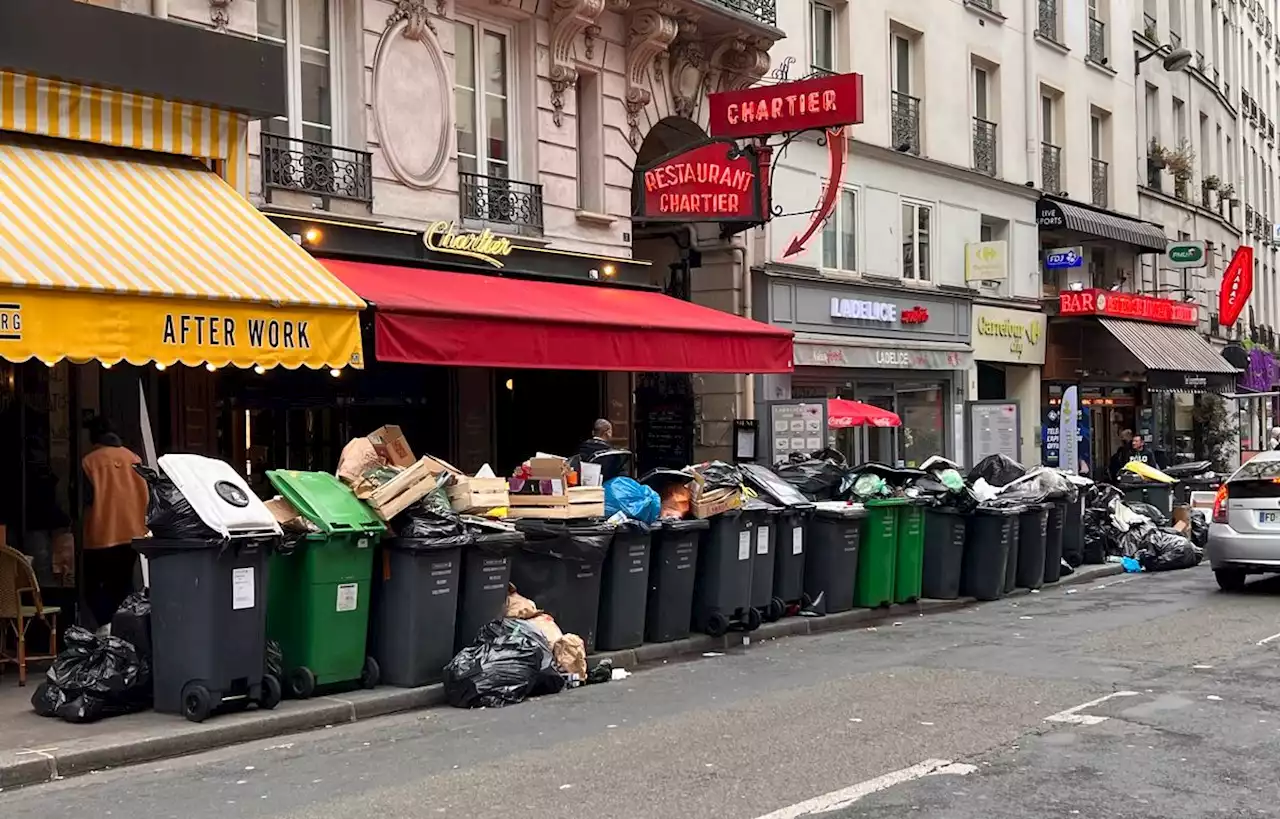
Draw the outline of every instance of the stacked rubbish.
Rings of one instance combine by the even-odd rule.
[[[1167,571],[1194,567],[1201,562],[1208,539],[1208,522],[1201,510],[1177,505],[1169,515],[1156,506],[1145,502],[1128,500],[1121,489],[1107,485],[1094,485],[1085,495],[1085,557],[1090,562],[1121,562],[1128,571]]]

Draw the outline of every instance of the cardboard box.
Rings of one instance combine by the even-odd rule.
[[[393,466],[407,468],[413,465],[417,460],[414,455],[399,427],[395,425],[385,425],[366,436],[378,454]]]
[[[570,471],[567,459],[554,456],[543,456],[529,459],[530,478],[537,479],[565,479]]]
[[[740,490],[727,488],[708,492],[702,492],[694,497],[691,508],[694,518],[704,519],[742,506],[742,494]]]

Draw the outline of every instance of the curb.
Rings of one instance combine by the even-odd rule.
[[[413,689],[390,689],[321,697],[299,703],[288,703],[281,710],[229,716],[170,735],[143,737],[87,748],[33,752],[31,758],[14,757],[0,758],[0,792],[100,770],[178,757],[234,745],[441,705],[446,701],[441,684]],[[968,608],[980,602],[972,597],[953,600],[929,600],[874,609],[858,609],[818,618],[793,617],[764,625],[748,635],[736,631],[718,638],[701,635],[666,643],[646,644],[634,649],[591,654],[592,661],[610,659],[616,668],[631,669],[675,659],[744,647],[742,637],[752,638],[748,646],[787,637],[819,634],[865,627],[914,615],[938,614]],[[1062,588],[1124,573],[1120,564],[1110,564],[1086,574],[1075,574],[1064,578],[1050,588]],[[1029,590],[1020,589],[1003,599],[1029,595]]]

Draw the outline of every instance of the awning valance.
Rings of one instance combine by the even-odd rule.
[[[1223,358],[1215,348],[1199,335],[1194,328],[1173,326],[1101,317],[1097,319],[1106,330],[1137,358],[1148,369],[1148,384],[1151,388],[1164,390],[1215,391],[1230,389],[1234,384],[1238,370]]]
[[[1139,247],[1146,252],[1165,253],[1168,239],[1159,225],[1124,216],[1111,212],[1068,201],[1046,197],[1039,200],[1037,208],[1037,222],[1040,228],[1050,230],[1063,229],[1091,235],[1100,238],[1123,242]]]
[[[789,331],[660,294],[616,287],[568,284],[325,259],[324,266],[375,307],[375,356],[381,361],[462,366],[609,371],[723,373],[783,373],[792,371],[792,335]]]
[[[15,362],[30,359],[175,364],[322,368],[363,365],[358,317],[364,303],[217,176],[196,162],[127,151],[25,139],[0,143],[0,355]]]

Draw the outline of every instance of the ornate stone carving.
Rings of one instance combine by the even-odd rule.
[[[670,90],[674,110],[677,115],[689,119],[694,119],[698,101],[704,92],[709,68],[697,22],[691,19],[680,20],[678,34],[669,51],[668,61],[670,76]]]
[[[768,51],[772,43],[769,39],[736,34],[724,38],[714,49],[710,65],[720,73],[720,89],[726,91],[747,88],[758,82],[768,70],[770,63]]]
[[[395,10],[389,15],[383,31],[390,29],[401,21],[405,22],[404,36],[410,39],[421,41],[425,39],[427,29],[434,34],[436,30],[431,20],[426,4],[427,0],[397,0]],[[437,10],[442,14],[443,0],[437,0]]]
[[[437,0],[436,5],[436,12],[438,16],[444,17],[447,0]]]
[[[229,8],[231,4],[232,0],[210,0],[210,18],[214,29],[220,32],[226,32],[230,21],[230,13]]]
[[[652,93],[647,86],[656,60],[670,45],[678,33],[678,25],[675,15],[677,11],[676,4],[670,0],[659,1],[636,10],[630,18],[626,77],[627,88],[624,100],[629,128],[629,140],[633,147],[638,149],[640,140],[639,115],[652,99]]]
[[[565,92],[577,83],[578,73],[574,59],[574,45],[578,36],[590,27],[595,26],[595,21],[604,9],[605,0],[553,0],[552,22],[550,41],[550,65],[549,76],[552,86],[553,122],[561,127]]]
[[[588,61],[594,59],[594,49],[595,39],[601,34],[601,27],[597,24],[591,24],[586,27],[583,33],[585,49],[585,57]]]

